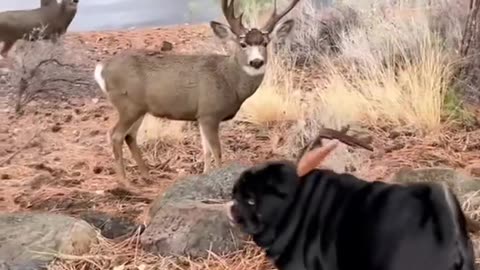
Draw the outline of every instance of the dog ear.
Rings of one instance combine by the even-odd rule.
[[[309,173],[314,169],[319,167],[332,151],[335,150],[339,143],[339,140],[335,139],[325,145],[320,147],[314,148],[307,152],[303,154],[299,161],[297,165],[297,176],[301,177]]]

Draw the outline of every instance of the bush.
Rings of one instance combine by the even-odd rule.
[[[85,81],[79,74],[75,60],[79,53],[71,53],[65,50],[63,43],[63,36],[54,42],[48,40],[40,39],[36,41],[32,41],[18,40],[16,47],[12,51],[14,58],[12,70],[8,74],[8,78],[9,86],[14,97],[15,113],[21,113],[26,105],[37,99],[46,100],[54,98],[61,98],[67,96],[67,92],[72,86],[85,85],[89,86],[91,84]],[[34,35],[41,38],[42,30],[35,30]]]

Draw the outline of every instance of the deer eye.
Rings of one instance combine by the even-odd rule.
[[[240,46],[243,48],[246,48],[247,46],[248,45],[244,42],[240,42]]]
[[[251,198],[252,199],[247,200],[247,203],[252,206],[255,205],[255,200]]]

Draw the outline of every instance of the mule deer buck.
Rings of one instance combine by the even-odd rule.
[[[171,120],[198,121],[202,141],[204,165],[203,172],[210,170],[210,163],[212,154],[217,168],[221,163],[222,154],[219,133],[219,124],[234,117],[245,100],[253,95],[263,80],[268,56],[266,47],[272,39],[286,37],[291,31],[295,22],[291,19],[278,23],[300,0],[292,0],[283,12],[277,14],[276,2],[271,17],[262,28],[246,28],[242,22],[242,14],[236,18],[234,8],[234,1],[222,0],[221,6],[228,25],[213,21],[209,22],[214,34],[221,39],[235,42],[235,50],[233,55],[208,54],[204,55],[181,55],[169,54],[161,56],[144,53],[126,53],[117,55],[106,62],[97,64],[94,73],[95,80],[118,112],[118,121],[110,132],[110,140],[112,144],[116,169],[122,184],[129,185],[125,173],[122,151],[123,140],[125,141],[142,175],[148,177],[148,170],[142,158],[136,140],[138,129],[146,113]]]
[[[0,12],[0,42],[4,42],[0,55],[5,58],[15,43],[21,39],[33,41],[39,38],[35,32],[43,28],[42,39],[50,39],[54,42],[60,36],[64,34],[75,16],[77,11],[78,0],[62,0],[60,4],[55,0],[41,0],[39,8],[28,10],[16,10]]]

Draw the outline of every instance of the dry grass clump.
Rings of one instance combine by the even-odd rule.
[[[462,12],[465,0],[446,0],[437,2],[432,5],[415,1],[400,1],[396,4],[382,5],[370,0],[364,0],[356,3],[345,2],[341,5],[320,9],[314,5],[314,1],[303,1],[287,16],[297,18],[296,27],[289,40],[270,46],[270,54],[266,77],[259,90],[250,98],[246,100],[235,119],[269,127],[280,122],[289,122],[287,131],[284,124],[278,129],[283,138],[285,154],[295,152],[314,136],[321,126],[336,128],[349,124],[356,126],[408,127],[424,134],[438,131],[456,121],[467,122],[473,119],[464,108],[454,86],[456,72],[462,60],[457,53],[466,11]],[[181,136],[181,124],[152,120],[146,117],[143,130],[154,138],[165,137],[168,141]],[[243,1],[247,25],[261,25],[270,13],[272,1]],[[287,0],[278,1],[279,9],[283,8]]]
[[[369,31],[357,31],[342,41],[342,48],[344,52],[341,58],[325,62],[328,67],[327,84],[318,87],[324,90],[317,95],[322,107],[332,110],[334,115],[352,122],[366,122],[373,126],[381,126],[388,125],[397,126],[406,125],[425,131],[432,131],[441,128],[445,97],[448,91],[454,69],[453,61],[436,36],[428,30],[417,27],[418,22],[405,22],[403,26],[389,27],[384,24],[378,24]],[[367,40],[374,32],[382,35],[374,36]]]
[[[143,144],[156,139],[160,138],[166,142],[175,143],[181,141],[185,136],[185,132],[187,128],[187,122],[182,121],[164,120],[166,119],[157,118],[147,113],[144,118],[140,127],[137,139],[139,144]]]
[[[194,259],[180,256],[162,257],[150,254],[141,249],[138,235],[119,243],[114,243],[104,239],[100,240],[98,245],[94,246],[88,255],[80,256],[57,254],[57,260],[49,266],[48,270],[100,269],[127,270],[181,270],[185,269],[196,270],[269,270],[274,268],[265,260],[261,251],[252,244],[250,244],[244,249],[234,253],[220,256],[212,253],[205,259]]]
[[[392,6],[372,9],[372,1],[364,1],[360,4],[356,3],[355,23],[348,23],[343,27],[331,28],[337,33],[326,37],[340,37],[329,43],[335,45],[335,50],[329,50],[308,41],[316,34],[319,41],[325,33],[318,32],[318,22],[310,18],[324,18],[339,17],[336,22],[342,21],[341,11],[329,16],[318,16],[319,10],[314,8],[311,1],[303,1],[309,3],[298,7],[292,16],[296,16],[298,21],[292,39],[301,44],[298,38],[303,38],[302,55],[308,52],[309,63],[317,63],[306,67],[300,71],[294,66],[298,63],[299,53],[288,46],[276,51],[270,59],[266,78],[260,89],[243,105],[239,118],[257,124],[268,123],[296,119],[296,123],[288,133],[286,152],[292,152],[315,135],[321,126],[338,128],[346,124],[389,127],[406,126],[425,134],[438,131],[458,118],[467,119],[460,103],[451,86],[459,60],[456,50],[461,36],[462,20],[453,16],[441,17],[439,10],[447,9],[451,1],[443,1],[437,6],[415,5],[407,1]],[[352,9],[342,8],[348,11]]]

